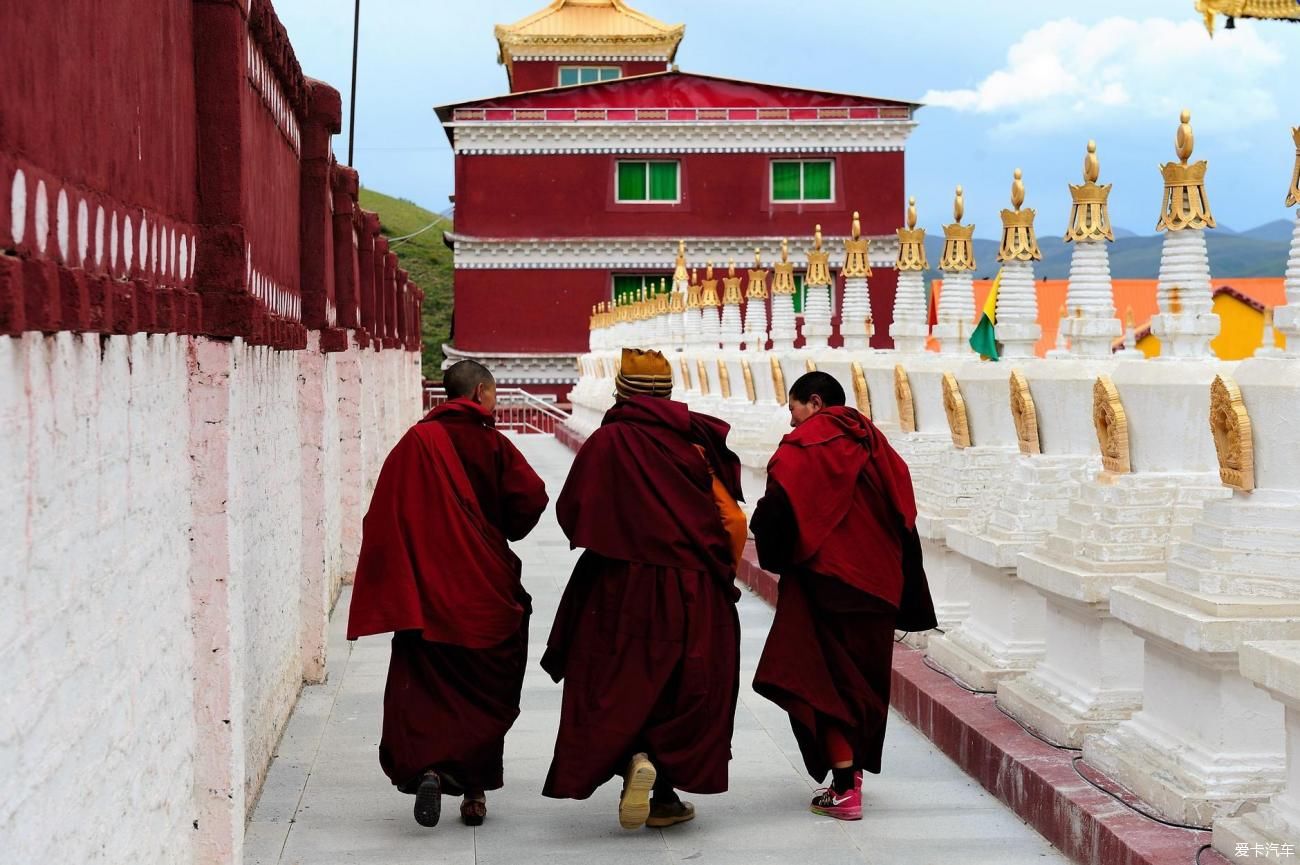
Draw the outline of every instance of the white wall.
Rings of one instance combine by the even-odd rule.
[[[304,677],[321,666],[327,609],[355,564],[361,521],[382,457],[420,411],[418,355],[353,347],[343,353],[291,352],[182,336],[65,335],[0,337],[0,654],[6,663],[0,710],[0,861],[130,862],[136,865],[238,862],[244,823]]]

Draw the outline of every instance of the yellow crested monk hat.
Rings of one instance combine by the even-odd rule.
[[[638,396],[667,397],[671,396],[673,384],[671,367],[667,359],[659,351],[623,348],[619,371],[615,379],[616,393],[623,398]]]

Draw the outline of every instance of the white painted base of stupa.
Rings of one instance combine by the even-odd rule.
[[[1213,829],[1213,846],[1232,862],[1258,861],[1257,845],[1262,845],[1280,859],[1294,854],[1300,847],[1300,641],[1246,643],[1240,654],[1240,669],[1242,674],[1284,706],[1288,756],[1286,788],[1253,811],[1215,821]],[[1247,847],[1245,856],[1237,855],[1239,844]]]

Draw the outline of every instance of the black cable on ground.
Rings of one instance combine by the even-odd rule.
[[[943,675],[967,692],[975,694],[995,695],[997,691],[976,689],[969,686],[962,682],[951,673],[931,663],[928,656],[923,656],[922,663],[927,667]]]

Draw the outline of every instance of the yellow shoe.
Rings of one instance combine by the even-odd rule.
[[[692,820],[695,815],[694,807],[690,802],[679,801],[669,804],[652,804],[649,816],[645,822],[645,826],[653,828],[663,828]]]
[[[625,777],[625,781],[619,804],[619,822],[623,829],[636,829],[646,824],[650,811],[649,798],[658,773],[645,753],[638,753],[631,759]]]

